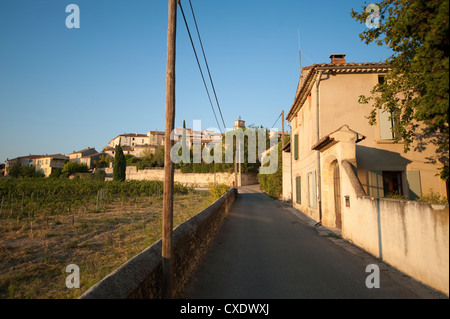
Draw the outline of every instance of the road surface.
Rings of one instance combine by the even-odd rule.
[[[391,298],[447,298],[410,278],[341,238],[322,226],[314,227],[315,222],[297,210],[282,202],[274,200],[262,193],[257,185],[239,188],[239,195],[222,227],[185,290],[181,298],[194,299],[277,299],[342,298],[346,299]],[[366,279],[370,276],[369,283],[376,283],[373,271],[366,272],[366,266],[374,264],[378,266],[380,288],[369,289],[366,285]]]

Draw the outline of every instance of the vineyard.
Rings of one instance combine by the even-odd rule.
[[[72,180],[66,179],[44,179],[33,178],[29,179],[0,179],[0,218],[8,217],[13,218],[33,217],[38,216],[51,216],[56,214],[84,212],[91,211],[105,211],[109,203],[118,201],[123,204],[128,204],[141,198],[152,196],[161,196],[163,189],[163,184],[159,181],[131,181],[126,183],[109,181],[87,180],[76,179]],[[175,194],[187,194],[189,189],[181,185],[177,184],[174,190]]]
[[[161,226],[163,183],[158,181],[140,181],[120,182],[74,179],[45,179],[41,178],[13,179],[1,178],[0,186],[0,298],[76,298],[106,275],[155,242],[161,237]],[[174,227],[204,209],[214,200],[208,192],[198,192],[178,184],[174,190]],[[68,289],[65,284],[66,276],[65,269],[68,264],[77,264],[80,268],[81,287],[77,289]]]

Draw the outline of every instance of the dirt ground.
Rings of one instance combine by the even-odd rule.
[[[27,218],[18,219],[4,218],[0,219],[0,298],[64,299],[69,298],[76,298],[111,272],[161,238],[162,195],[140,199],[138,202],[124,204],[120,202],[108,203],[107,209],[101,212],[91,212],[81,211],[31,219]],[[174,201],[174,227],[207,207],[211,202],[207,192],[195,192],[187,195],[176,195]],[[70,273],[66,273],[66,266],[74,264],[80,267],[80,288],[67,288],[65,282]]]

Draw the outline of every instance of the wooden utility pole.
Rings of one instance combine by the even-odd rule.
[[[282,149],[284,149],[285,145],[285,136],[284,121],[284,110],[282,110]]]
[[[175,67],[176,45],[176,28],[177,6],[177,0],[169,0],[168,17],[167,52],[166,94],[166,117],[165,136],[164,185],[163,203],[162,240],[162,269],[163,273],[162,284],[162,298],[169,299],[173,297],[172,290],[172,260],[173,250],[172,246],[173,218],[173,197],[174,175],[174,166],[170,156],[170,153],[173,146],[173,142],[170,137],[171,133],[174,129],[175,109]]]

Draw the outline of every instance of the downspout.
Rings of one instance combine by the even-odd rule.
[[[293,153],[291,148],[290,155],[290,175],[291,193],[291,206],[294,207],[293,194],[293,174],[292,161]],[[292,147],[293,135],[292,131],[292,127],[293,126],[289,125],[291,134],[290,139],[291,147]]]
[[[317,151],[318,174],[318,179],[317,183],[318,187],[318,203],[319,217],[319,221],[316,225],[316,226],[321,225],[322,221],[322,206],[321,185],[321,162],[320,151]],[[316,127],[317,143],[320,139],[319,118],[319,88],[323,70],[320,70],[319,73],[317,81],[316,90]]]

